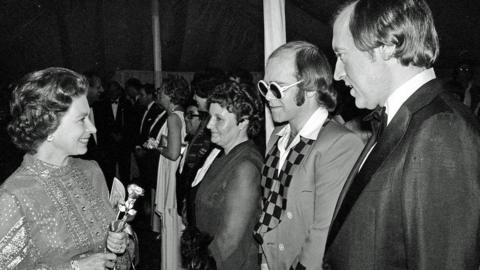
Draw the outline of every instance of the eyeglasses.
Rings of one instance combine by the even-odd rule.
[[[186,119],[191,120],[196,117],[200,117],[200,114],[186,114],[185,117]]]
[[[260,93],[266,98],[269,91],[271,92],[273,96],[277,99],[281,99],[283,96],[282,92],[283,93],[288,89],[303,82],[303,80],[301,80],[286,86],[281,86],[277,83],[276,82],[272,82],[269,84],[264,81],[265,80],[261,80],[257,83],[257,87]]]

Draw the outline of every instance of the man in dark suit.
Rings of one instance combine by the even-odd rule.
[[[114,81],[108,83],[106,94],[106,98],[96,104],[95,123],[97,130],[97,138],[99,142],[105,150],[107,158],[103,168],[107,184],[110,188],[114,177],[118,176],[121,181],[125,184],[130,183],[130,155],[133,151],[134,139],[134,132],[135,122],[131,104],[125,99],[121,85]]]
[[[435,75],[432,65],[439,53],[439,42],[430,9],[424,0],[357,0],[342,7],[334,20],[332,45],[337,57],[334,78],[345,82],[354,98],[357,107],[372,109],[385,106],[386,115],[379,109],[374,116],[380,123],[349,176],[337,203],[327,242],[323,268],[341,270],[390,269],[478,269],[480,260],[480,128],[469,109],[447,92]]]
[[[147,84],[140,88],[139,97],[139,102],[145,109],[141,114],[139,121],[139,125],[135,141],[135,156],[138,166],[140,175],[139,184],[146,189],[146,197],[143,199],[147,202],[150,202],[150,188],[149,188],[156,177],[158,162],[158,157],[153,156],[159,151],[148,150],[142,146],[148,139],[150,136],[156,138],[158,132],[163,122],[159,123],[161,113],[163,113],[163,109],[155,102],[156,96],[155,90],[153,84]],[[149,153],[150,151],[155,153]]]
[[[139,103],[144,109],[140,115],[139,121],[139,127],[137,131],[136,144],[136,148],[140,148],[146,141],[150,132],[153,123],[157,117],[163,110],[155,101],[155,90],[153,84],[146,84],[139,90]]]
[[[475,84],[474,75],[473,64],[473,60],[461,60],[457,66],[454,71],[452,80],[447,83],[447,86],[452,93],[468,107],[469,107],[476,116],[480,118],[480,87]]]
[[[103,97],[104,90],[102,84],[100,76],[96,73],[92,71],[88,71],[83,74],[88,79],[89,87],[87,93],[87,99],[90,107],[90,111],[88,116],[91,122],[97,127],[97,120],[99,113],[99,103]],[[106,151],[103,147],[103,143],[96,133],[93,133],[89,139],[87,152],[79,157],[86,159],[93,160],[97,161],[100,167],[104,170],[106,161],[108,164]]]

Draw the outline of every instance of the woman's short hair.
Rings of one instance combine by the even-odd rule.
[[[299,90],[296,98],[298,107],[305,102],[305,92],[317,92],[317,103],[331,112],[335,110],[337,103],[337,93],[333,86],[333,78],[332,69],[324,53],[316,46],[310,43],[303,41],[294,41],[285,44],[276,49],[269,57],[269,59],[274,58],[283,53],[287,52],[291,52],[295,53],[296,77],[298,81],[303,80],[298,86]]]
[[[12,98],[10,103],[12,119],[7,128],[7,130],[14,144],[19,148],[29,153],[35,153],[39,145],[52,133],[58,128],[61,119],[72,103],[73,98],[86,94],[88,89],[88,82],[85,77],[69,69],[56,67],[53,67],[42,70],[33,72],[26,75],[18,82],[12,94]]]
[[[423,0],[360,0],[348,2],[355,5],[350,18],[349,28],[356,46],[359,50],[369,52],[372,56],[374,49],[384,45],[391,46],[395,46],[393,57],[398,59],[402,65],[406,66],[411,65],[419,67],[431,67],[435,61],[439,54],[439,39],[434,24],[432,13],[427,3]],[[348,4],[339,10],[341,12]]]
[[[171,102],[176,105],[184,106],[188,105],[188,103],[191,98],[191,91],[188,83],[186,79],[179,75],[174,75],[176,76],[171,76],[163,80],[162,89],[163,93],[170,98]]]
[[[212,94],[208,99],[208,104],[216,103],[230,112],[235,114],[237,122],[238,123],[244,120],[249,120],[249,124],[247,130],[247,134],[251,139],[258,134],[262,127],[263,111],[263,105],[257,91],[251,85],[245,84],[241,84],[231,81],[218,85],[215,89]]]

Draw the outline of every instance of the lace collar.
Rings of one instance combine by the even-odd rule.
[[[41,160],[36,158],[30,154],[25,154],[23,161],[22,166],[28,170],[42,177],[59,177],[64,176],[72,172],[71,158],[69,156],[67,159],[67,164],[64,166],[59,166],[45,162]]]

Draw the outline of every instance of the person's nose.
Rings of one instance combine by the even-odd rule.
[[[339,59],[337,57],[335,68],[334,75],[334,79],[338,81],[344,79],[345,75],[345,71],[343,62]]]
[[[271,90],[268,90],[265,96],[266,99],[269,103],[272,99],[273,100],[277,99],[273,94]]]
[[[89,132],[90,134],[94,134],[98,131],[97,130],[95,126],[88,117],[86,120],[86,128],[87,132]]]
[[[209,121],[208,122],[206,127],[208,128],[206,129],[212,130],[213,126],[213,120],[214,122],[213,117],[210,117]]]

